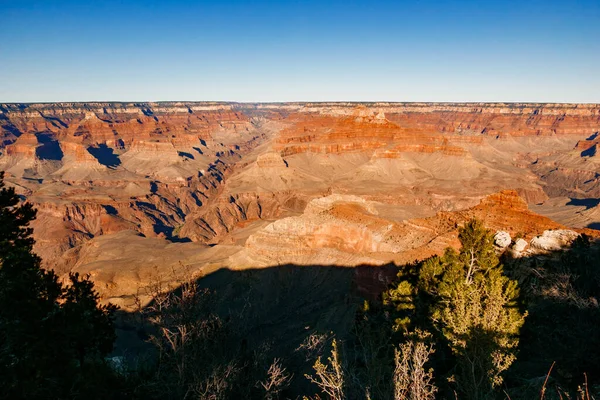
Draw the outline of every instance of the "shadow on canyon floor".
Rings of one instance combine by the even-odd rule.
[[[89,153],[96,158],[99,163],[109,168],[115,168],[121,164],[121,160],[119,159],[118,155],[114,153],[113,149],[108,147],[106,144],[101,144],[95,147],[92,146],[88,148]]]
[[[41,159],[46,160],[59,161],[63,159],[64,154],[57,140],[53,139],[50,135],[40,133],[35,135],[41,145],[36,149],[37,156]]]
[[[381,266],[337,266],[327,265],[307,266],[289,264],[257,269],[233,270],[224,268],[197,280],[198,287],[212,292],[214,301],[214,311],[226,319],[236,317],[244,327],[249,340],[267,337],[279,329],[296,332],[293,336],[303,336],[315,330],[327,332],[346,326],[349,317],[363,298],[377,299],[395,278],[399,267],[393,264]],[[135,313],[121,312],[122,316],[135,317]],[[117,351],[121,353],[124,348],[117,343]],[[180,294],[182,288],[176,288],[173,293]],[[278,339],[284,339],[278,334]]]
[[[570,198],[570,201],[565,205],[580,206],[585,206],[587,210],[588,209],[592,208],[600,204],[600,199],[592,198],[580,199],[574,198]]]
[[[279,358],[287,370],[294,373],[291,389],[296,393],[308,393],[313,389],[303,375],[311,372],[315,358],[329,348],[329,341],[332,337],[343,341],[348,338],[354,326],[356,313],[364,298],[377,298],[396,276],[398,267],[392,264],[383,266],[359,266],[353,267],[280,265],[262,269],[235,270],[221,269],[196,281],[198,289],[207,291],[208,296],[203,301],[208,301],[205,317],[214,312],[223,323],[228,332],[219,335],[222,341],[213,345],[226,347],[224,360],[231,358],[255,359],[260,351],[260,359],[270,362]],[[145,341],[157,331],[146,318],[145,311],[156,306],[156,300],[140,312],[130,313],[120,312],[117,319],[118,338],[114,355],[123,356],[131,360],[152,356],[154,348]],[[180,297],[182,288],[178,288],[172,293]],[[311,337],[320,339],[319,343],[310,343]]]

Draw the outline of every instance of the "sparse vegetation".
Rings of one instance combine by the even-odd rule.
[[[412,337],[405,342],[399,345],[395,352],[395,365],[393,377],[394,383],[394,400],[410,399],[411,400],[434,400],[437,389],[433,380],[433,369],[425,367],[434,351],[433,344],[427,342],[430,338],[430,334],[418,330]]]
[[[308,380],[319,387],[323,394],[327,395],[327,399],[338,400],[342,400],[347,398],[345,387],[345,369],[338,345],[334,338],[331,344],[331,355],[327,358],[327,362],[323,363],[320,356],[313,365],[314,371],[314,375],[310,374],[305,375]],[[320,398],[317,394],[316,398]]]

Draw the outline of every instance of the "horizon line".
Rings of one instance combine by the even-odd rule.
[[[75,104],[100,104],[104,103],[115,104],[151,104],[180,103],[198,103],[221,104],[245,104],[249,105],[266,104],[280,105],[291,104],[474,104],[497,104],[518,105],[522,104],[529,105],[533,104],[540,105],[548,105],[552,104],[563,105],[595,105],[600,106],[600,102],[584,102],[538,101],[395,101],[375,101],[369,100],[365,101],[355,100],[319,100],[315,101],[307,100],[279,101],[240,101],[218,100],[77,100],[73,101],[0,101],[0,104],[7,105],[29,105],[66,104],[70,103]]]

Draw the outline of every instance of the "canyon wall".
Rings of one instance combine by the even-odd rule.
[[[39,213],[34,225],[36,248],[46,266],[64,273],[71,270],[96,271],[110,288],[110,279],[101,271],[111,263],[96,252],[103,247],[116,254],[130,246],[151,256],[138,258],[124,254],[134,277],[142,263],[161,265],[188,263],[196,272],[205,268],[266,266],[286,262],[355,264],[397,262],[442,251],[445,246],[455,244],[452,234],[465,215],[498,192],[519,209],[528,204],[565,224],[584,229],[598,226],[595,200],[600,198],[600,166],[597,154],[600,126],[600,104],[416,103],[267,103],[170,102],[164,103],[100,103],[0,104],[0,168],[23,199],[35,203]],[[531,230],[497,216],[512,209],[493,206],[470,212],[497,228],[532,234],[553,224],[523,209],[519,216],[530,222]],[[450,219],[445,213],[460,213]]]

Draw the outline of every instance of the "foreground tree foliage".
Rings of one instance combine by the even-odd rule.
[[[408,340],[398,346],[396,350],[394,359],[395,363],[394,374],[394,400],[406,399],[415,400],[433,400],[438,389],[434,384],[433,369],[425,367],[434,351],[434,345],[429,342],[430,334],[419,331],[415,331]]]
[[[13,188],[6,188],[0,171],[0,384],[4,398],[101,398],[105,382],[113,380],[113,375],[103,362],[104,356],[111,351],[115,337],[113,322],[114,306],[100,306],[92,284],[87,277],[71,274],[68,285],[61,284],[55,273],[41,268],[39,257],[32,252],[33,241],[29,224],[35,217],[36,212],[30,203],[21,204]]]
[[[503,268],[494,252],[492,232],[485,229],[480,221],[472,220],[458,231],[462,246],[459,254],[449,250],[443,259],[444,272],[438,277],[434,276],[433,280],[439,280],[436,291],[437,303],[433,307],[432,319],[442,332],[457,358],[456,382],[461,391],[470,399],[482,399],[492,395],[494,389],[502,383],[502,375],[516,359],[515,353],[518,343],[519,331],[524,322],[524,317],[520,312],[517,302],[518,294],[517,283],[503,275]]]
[[[332,344],[331,356],[327,358],[327,364],[323,363],[319,356],[314,365],[314,375],[310,374],[305,375],[308,380],[318,386],[328,399],[337,400],[342,400],[349,397],[345,381],[345,370],[337,342],[334,338]],[[314,398],[318,399],[321,397],[317,396]]]
[[[493,398],[494,391],[502,382],[502,375],[516,359],[515,353],[518,343],[518,335],[525,316],[519,309],[517,302],[519,294],[517,282],[506,277],[494,250],[492,232],[486,229],[479,220],[471,220],[458,230],[462,246],[459,252],[449,248],[443,256],[431,258],[401,272],[399,283],[383,295],[386,303],[396,316],[394,328],[400,332],[413,326],[433,331],[444,347],[450,350],[453,366],[448,370],[449,379],[455,383],[455,390],[462,394],[461,398],[472,399]]]

